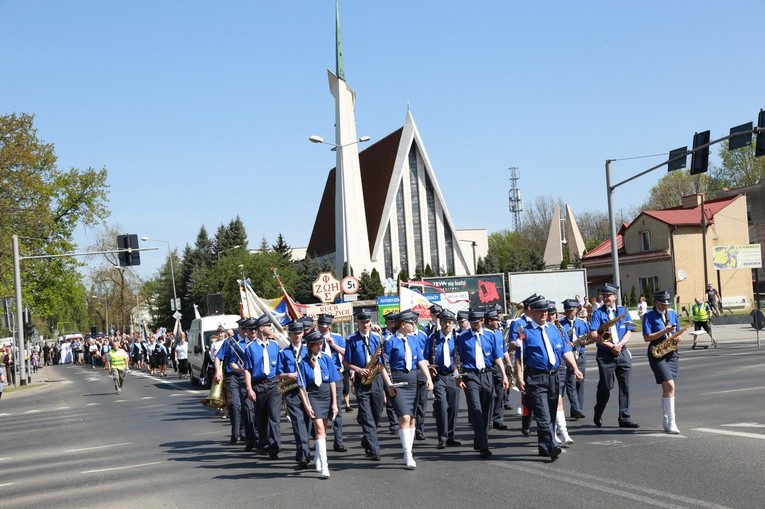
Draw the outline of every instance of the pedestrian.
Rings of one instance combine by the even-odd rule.
[[[648,308],[646,298],[645,296],[641,296],[638,304],[637,309],[638,315],[640,319],[648,312]]]
[[[547,316],[550,305],[545,298],[531,302],[528,308],[527,315],[528,319],[520,334],[523,338],[521,356],[516,358],[516,371],[518,378],[519,389],[524,392],[527,403],[531,408],[537,422],[538,454],[556,460],[562,450],[554,444],[554,430],[551,415],[555,413],[558,406],[560,386],[558,376],[558,371],[563,361],[574,370],[576,379],[581,379],[582,375],[578,369],[568,344],[555,326],[547,322]]]
[[[455,365],[455,341],[456,335],[454,331],[456,319],[455,314],[448,310],[443,310],[438,315],[440,327],[428,339],[424,355],[429,364],[434,387],[433,392],[434,396],[433,411],[435,419],[438,438],[437,449],[443,449],[449,446],[458,446],[462,444],[454,436],[459,406],[460,393],[457,388],[455,379],[453,375],[457,372]]]
[[[5,381],[4,369],[6,369],[2,366],[0,366],[0,398],[2,397],[3,389],[3,385]]]
[[[31,363],[33,371],[33,373],[37,373],[40,366],[40,357],[38,352],[37,351],[33,351],[31,357]]]
[[[168,351],[164,343],[165,341],[164,337],[160,336],[157,340],[154,350],[154,354],[156,359],[156,364],[159,369],[159,375],[163,377],[167,376],[168,355]]]
[[[335,317],[330,314],[318,314],[316,321],[317,331],[322,335],[324,342],[322,348],[322,352],[331,358],[338,372],[337,379],[335,383],[338,409],[342,402],[344,379],[341,372],[345,369],[342,363],[346,345],[343,336],[330,330]],[[346,452],[348,448],[344,445],[343,424],[343,418],[341,413],[338,413],[336,417],[332,419],[332,428],[334,437],[333,448],[334,452]]]
[[[674,334],[680,328],[677,312],[669,307],[672,303],[671,295],[667,290],[654,293],[654,307],[642,319],[643,340],[649,344],[647,355],[656,383],[662,386],[663,429],[666,433],[679,434],[679,430],[676,424],[675,413],[675,380],[678,374],[679,355],[677,350],[671,351],[659,356],[653,354],[652,349],[660,343]],[[680,340],[679,335],[675,338],[676,342]]]
[[[124,378],[128,371],[129,357],[127,353],[121,346],[119,340],[115,339],[112,344],[113,346],[108,355],[116,393],[120,395],[124,382]]]
[[[570,417],[576,420],[584,418],[583,410],[584,402],[584,388],[586,364],[586,343],[589,333],[589,327],[586,321],[577,316],[577,306],[575,301],[568,299],[563,302],[565,316],[559,322],[565,333],[565,338],[571,346],[579,370],[583,375],[582,380],[576,380],[573,369],[566,367],[566,392],[570,405]]]
[[[181,331],[178,336],[175,348],[175,359],[177,360],[179,377],[181,379],[188,377],[188,345],[185,332]]]
[[[710,322],[710,313],[712,312],[712,308],[708,302],[704,302],[697,296],[694,300],[695,304],[691,307],[694,323],[694,331],[698,331],[702,329],[709,335],[713,348],[717,348],[717,343],[712,334],[712,330]],[[699,336],[699,334],[694,334],[692,349],[696,349]],[[707,348],[709,346],[704,344],[703,348]]]
[[[387,395],[391,399],[397,417],[399,421],[399,436],[404,454],[403,458],[406,468],[411,469],[416,468],[416,463],[412,455],[412,450],[416,432],[416,417],[420,390],[418,382],[418,368],[425,380],[425,390],[430,392],[434,389],[427,363],[418,337],[414,333],[417,327],[418,314],[410,310],[406,310],[399,313],[396,320],[396,333],[388,338],[383,344],[382,355],[384,366],[382,373]]]
[[[296,450],[295,459],[300,470],[307,468],[310,457],[309,429],[310,419],[305,410],[306,407],[298,384],[299,369],[298,365],[307,352],[306,348],[302,346],[303,334],[303,321],[295,320],[286,325],[290,344],[280,350],[277,365],[277,377],[279,381],[279,391],[282,395],[293,434]],[[319,459],[318,448],[316,458],[318,472]]]
[[[15,365],[13,349],[8,345],[6,344],[3,349],[2,359],[6,374],[8,378],[8,383],[16,386],[15,371]]]
[[[709,305],[714,316],[719,316],[722,308],[720,299],[718,291],[710,284],[707,285],[706,294],[707,302]]]
[[[635,328],[626,309],[616,304],[619,287],[614,284],[605,284],[601,291],[603,305],[593,312],[593,316],[590,325],[590,337],[597,342],[597,351],[596,360],[598,364],[599,376],[594,413],[594,422],[597,427],[602,427],[602,415],[610,396],[610,392],[614,385],[615,377],[619,387],[619,406],[618,423],[620,428],[639,428],[639,425],[631,420],[630,399],[630,379],[632,364],[631,360],[632,356],[627,347]]]
[[[226,393],[227,407],[231,425],[230,444],[234,445],[238,441],[246,441],[245,452],[249,452],[253,450],[256,444],[254,428],[253,403],[247,399],[244,368],[245,360],[245,350],[254,337],[255,333],[254,319],[240,319],[240,329],[248,331],[242,337],[226,338],[216,352],[214,362],[215,374],[213,380],[217,382],[223,381]],[[212,336],[217,339],[220,332]]]
[[[340,374],[331,355],[327,355],[322,352],[325,338],[321,332],[314,330],[305,338],[307,353],[298,364],[298,373],[297,380],[300,387],[300,395],[305,412],[312,420],[315,432],[315,454],[316,471],[320,473],[322,480],[330,477],[328,466],[326,439],[326,428],[330,420],[334,420],[338,414],[338,400],[336,383],[340,378]]]
[[[108,354],[111,349],[110,342],[108,338],[104,338],[103,343],[101,346],[100,351],[101,355],[100,356],[103,363],[103,369],[109,371],[111,370],[109,360],[109,356]]]

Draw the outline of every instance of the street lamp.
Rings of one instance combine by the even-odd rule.
[[[477,275],[477,261],[476,252],[477,242],[473,240],[462,239],[458,239],[459,242],[470,242],[472,247],[473,262],[474,268],[474,275]]]
[[[170,263],[171,274],[173,293],[173,304],[170,309],[174,311],[179,311],[178,307],[178,302],[174,272],[173,255],[171,251],[170,242],[165,240],[157,239],[152,239],[148,237],[140,237],[143,242],[147,241],[162,242],[167,244]]]
[[[229,248],[217,252],[217,260],[220,260],[220,257],[221,253],[224,253],[228,251],[241,248],[241,246],[240,245],[236,245]]]
[[[343,273],[346,269],[345,264],[347,264],[347,271],[350,276],[350,255],[349,251],[346,213],[347,209],[346,196],[343,179],[338,173],[335,179],[339,179],[340,187],[341,210],[343,245]],[[313,143],[330,145],[335,152],[338,148],[342,148],[360,143],[364,143],[371,140],[371,136],[363,136],[357,139],[356,141],[341,145],[325,141],[323,138],[317,135],[312,135],[307,139]],[[339,158],[338,160],[338,172],[340,168]],[[342,275],[345,276],[344,272]]]

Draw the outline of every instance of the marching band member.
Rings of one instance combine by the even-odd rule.
[[[503,388],[503,377],[506,373],[499,373],[497,365],[492,365],[492,377],[494,388],[494,398],[492,418],[492,429],[507,430],[508,426],[504,422],[504,407],[506,388]],[[492,306],[486,309],[484,317],[484,325],[485,329],[493,334],[497,350],[503,352],[503,363],[510,365],[510,358],[505,343],[503,334],[500,328],[500,315],[497,307]]]
[[[245,351],[245,380],[248,398],[255,403],[256,426],[259,439],[258,447],[268,453],[269,459],[274,460],[278,459],[281,442],[280,427],[281,401],[276,378],[276,368],[280,346],[274,341],[269,341],[272,334],[272,326],[269,316],[265,314],[259,317],[253,324],[257,329],[255,336],[255,341],[250,342]]]
[[[392,435],[398,434],[399,427],[397,418],[392,403],[385,393],[383,393],[386,415],[388,422],[389,433]],[[386,340],[396,332],[396,318],[398,313],[390,311],[384,315],[385,327],[381,332],[382,341]]]
[[[586,378],[585,370],[586,366],[586,340],[589,333],[589,327],[585,320],[577,317],[579,306],[577,299],[566,299],[563,303],[565,316],[559,321],[566,335],[566,339],[569,343],[575,355],[578,368]],[[578,382],[575,378],[573,370],[567,367],[566,372],[566,392],[570,405],[570,417],[577,420],[586,417],[582,412],[584,400],[584,378]]]
[[[673,303],[669,291],[661,291],[653,293],[654,307],[642,317],[642,328],[644,341],[649,343],[648,354],[649,365],[653,371],[656,382],[662,386],[663,428],[666,432],[673,434],[680,433],[675,420],[675,383],[678,373],[678,351],[672,351],[657,359],[651,354],[651,348],[676,332],[679,328],[679,322],[677,312],[669,307]],[[679,335],[675,340],[680,340]]]
[[[306,354],[306,348],[302,345],[303,333],[303,323],[299,321],[292,321],[287,326],[288,336],[290,344],[279,352],[277,364],[276,378],[280,380],[280,386],[293,387],[288,390],[281,391],[287,411],[295,440],[296,452],[295,459],[300,469],[306,469],[310,458],[310,449],[307,419],[298,385],[298,363]]]
[[[425,387],[427,391],[433,391],[433,385],[427,363],[418,339],[415,334],[418,315],[410,310],[406,310],[398,314],[396,334],[387,339],[383,346],[383,360],[386,369],[382,369],[382,376],[385,382],[387,394],[391,400],[399,420],[399,435],[404,453],[404,461],[407,468],[412,469],[416,468],[416,463],[413,458],[412,451],[413,442],[415,437],[418,385],[417,366],[425,379]]]
[[[590,325],[590,335],[597,343],[597,354],[596,359],[598,364],[599,376],[593,420],[596,426],[602,427],[602,415],[610,396],[610,392],[614,384],[615,376],[619,386],[619,415],[618,420],[620,428],[639,428],[639,425],[631,420],[630,401],[630,394],[631,354],[627,348],[627,344],[630,340],[634,326],[628,315],[621,319],[609,329],[610,337],[606,342],[599,332],[600,326],[628,312],[625,308],[616,304],[619,287],[613,284],[605,284],[601,291],[603,305],[594,310]]]
[[[494,388],[492,378],[491,365],[496,363],[503,377],[503,388],[507,389],[509,385],[502,360],[504,352],[497,349],[493,334],[483,329],[481,325],[484,315],[484,311],[470,310],[468,319],[471,329],[458,336],[456,343],[456,348],[461,360],[462,368],[457,382],[459,388],[464,389],[469,411],[469,419],[472,425],[474,433],[474,449],[479,451],[481,458],[486,459],[492,456],[488,442],[488,433],[491,422],[493,395]]]
[[[566,370],[558,369],[558,395],[556,409],[554,416],[555,423],[553,437],[553,442],[556,447],[566,447],[574,442],[568,433],[563,402],[563,395],[565,391],[566,375]],[[566,341],[565,334],[557,319],[557,307],[554,301],[548,300],[548,305],[547,322],[553,325],[571,350],[570,342]],[[559,432],[562,438],[557,437]]]
[[[515,343],[516,352],[515,357],[516,361],[520,358],[522,347],[523,349],[523,340],[520,333],[530,321],[530,306],[533,302],[545,299],[535,293],[520,302],[524,310],[521,316],[512,321],[510,325],[510,331],[508,340]],[[532,415],[530,406],[526,402],[525,397],[521,394],[521,407],[520,411],[522,418],[521,431],[524,437],[530,437],[530,428]],[[516,378],[519,376],[516,371]]]
[[[362,446],[371,461],[380,461],[377,428],[383,407],[383,382],[380,376],[375,375],[368,383],[364,383],[364,378],[370,375],[370,368],[379,369],[380,359],[375,362],[374,357],[381,344],[381,339],[378,335],[371,333],[371,314],[367,309],[362,309],[355,314],[357,332],[346,338],[346,348],[344,358],[344,365],[354,373],[354,384],[358,407],[357,421],[361,426],[363,435]]]
[[[427,387],[427,381],[430,376],[428,372],[427,377],[422,371],[417,371],[417,382],[416,384],[417,390],[415,398],[416,402],[415,423],[415,438],[418,440],[425,440],[424,430],[427,402],[429,389]],[[414,330],[408,334],[415,338],[420,350],[424,351],[426,344],[428,334],[421,330],[418,330],[418,323],[416,318]],[[440,312],[443,308],[436,304],[430,306],[431,313],[436,312]],[[435,325],[431,322],[429,329],[435,329]],[[419,318],[418,314],[414,313]]]
[[[298,383],[301,388],[300,394],[306,414],[310,417],[313,422],[315,433],[315,453],[316,471],[320,473],[322,479],[329,478],[326,442],[326,428],[329,420],[335,419],[338,413],[337,381],[341,379],[340,374],[331,355],[327,355],[322,352],[325,338],[320,331],[313,331],[305,337],[307,352],[298,365]]]
[[[434,386],[433,392],[434,396],[433,411],[435,417],[438,440],[437,449],[443,449],[448,446],[460,446],[461,442],[454,438],[456,419],[459,409],[459,393],[453,374],[457,372],[455,364],[455,339],[456,335],[454,331],[456,318],[450,310],[444,310],[438,316],[441,330],[436,330],[426,341],[425,359],[429,361],[431,376]]]
[[[522,359],[516,356],[516,367],[519,389],[525,392],[526,403],[531,407],[537,423],[538,449],[539,455],[556,460],[562,450],[553,443],[554,432],[550,414],[557,408],[559,383],[557,373],[562,359],[573,369],[577,378],[582,377],[568,345],[555,326],[550,326],[546,320],[548,309],[548,302],[543,299],[531,302],[528,312],[529,321],[523,328],[524,341],[523,339]]]
[[[336,333],[331,332],[331,326],[335,316],[328,314],[319,314],[316,321],[318,331],[322,335],[324,343],[322,349],[323,353],[331,357],[338,371],[338,379],[336,383],[337,406],[340,408],[343,400],[344,382],[342,373],[344,369],[342,361],[345,351],[345,341],[341,335]],[[342,413],[338,413],[333,420],[332,426],[334,437],[333,450],[336,452],[346,452],[347,449],[344,444],[343,435],[343,422]]]
[[[215,356],[214,362],[215,370],[214,381],[219,382],[223,380],[228,402],[228,409],[231,426],[230,444],[234,444],[243,437],[246,442],[245,451],[252,451],[255,445],[256,439],[254,425],[253,404],[247,397],[244,368],[243,363],[247,346],[252,340],[253,335],[231,338],[223,341]],[[243,319],[240,324],[240,328],[246,330],[251,327],[254,332],[254,319]]]

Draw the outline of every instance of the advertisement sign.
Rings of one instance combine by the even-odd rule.
[[[353,321],[353,308],[351,303],[340,303],[336,304],[326,304],[304,305],[298,305],[298,309],[303,313],[312,316],[316,321],[318,314],[329,314],[334,316],[333,322],[349,322]]]
[[[437,303],[445,309],[449,309],[455,313],[460,310],[467,310],[468,292],[457,292],[445,294],[441,293],[428,294],[422,295],[430,304]],[[399,296],[387,296],[383,297],[377,297],[378,319],[378,323],[384,323],[384,316],[391,312],[398,313],[401,309]],[[426,321],[430,319],[430,315],[428,309],[418,309],[416,310],[420,315],[420,320]]]
[[[712,250],[713,254],[713,265],[715,270],[742,269],[762,268],[761,249],[760,244],[750,244],[746,245],[713,246]]]
[[[440,289],[448,293],[465,292],[469,293],[469,308],[484,307],[496,304],[502,307],[503,311],[507,310],[505,297],[506,293],[504,275],[502,274],[488,274],[486,275],[452,277],[434,277],[422,278],[427,282]],[[425,294],[429,294],[438,292],[437,288],[430,288],[426,286],[423,290]]]

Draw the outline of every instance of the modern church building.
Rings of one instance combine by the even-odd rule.
[[[330,90],[335,99],[335,141],[336,167],[329,172],[306,255],[316,258],[333,257],[337,276],[343,275],[346,261],[356,276],[376,268],[383,280],[396,278],[403,270],[411,277],[430,268],[436,275],[466,275],[475,273],[476,258],[484,256],[488,250],[486,230],[467,230],[462,233],[456,230],[412,114],[408,110],[403,126],[359,153],[355,116],[355,93],[345,81],[339,18],[336,2],[336,71],[328,71]],[[311,141],[326,143],[319,138]]]

